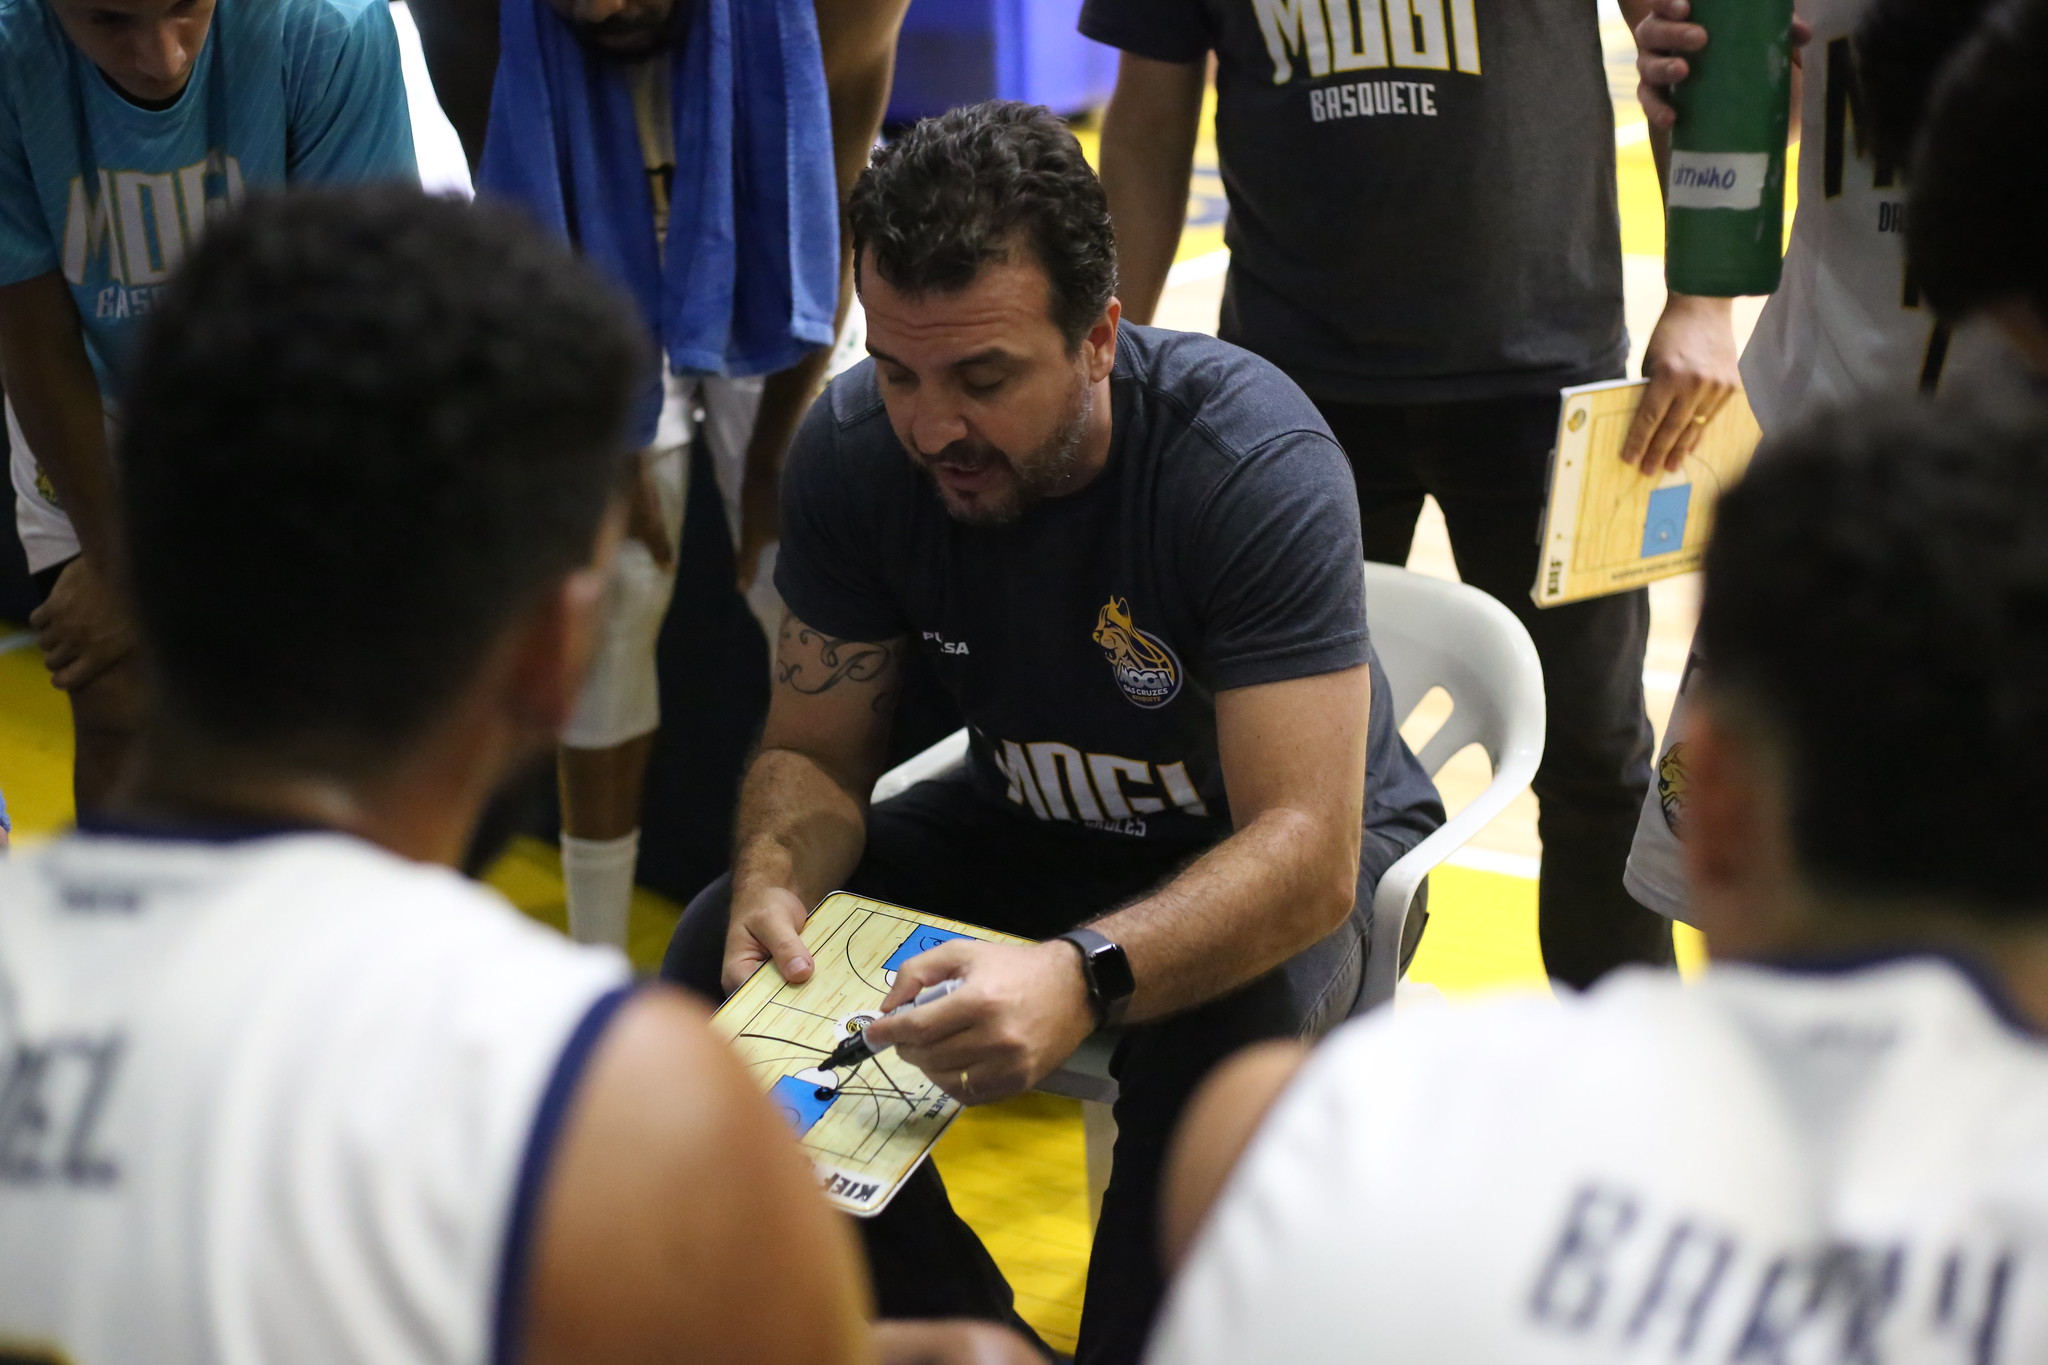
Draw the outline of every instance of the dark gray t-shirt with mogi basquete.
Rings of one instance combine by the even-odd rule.
[[[1230,207],[1226,236],[1232,255],[1218,334],[1270,358],[1319,400],[1400,403],[1531,395],[1620,375],[1626,355],[1612,120],[1593,0],[1086,0],[1079,24],[1085,35],[1144,58],[1183,64],[1217,57],[1217,149]]]
[[[1232,830],[1216,739],[1216,692],[1374,664],[1365,823],[1409,846],[1443,819],[1435,789],[1399,736],[1367,632],[1358,520],[1347,463],[1314,407],[1287,377],[1247,352],[1205,336],[1124,325],[1111,378],[1112,440],[1106,468],[1079,492],[1041,502],[1007,526],[969,526],[953,520],[890,426],[871,361],[838,377],[806,417],[783,472],[783,535],[775,582],[794,618],[831,637],[864,641],[903,639],[924,650],[969,722],[975,790],[1019,818],[1052,823],[1087,837],[1190,850],[1216,843]]]

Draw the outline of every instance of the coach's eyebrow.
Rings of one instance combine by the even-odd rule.
[[[993,346],[952,362],[948,367],[956,370],[978,365],[1007,363],[1016,359],[1015,355],[1003,347]],[[886,351],[869,344],[866,349],[871,357],[908,369],[912,367]]]

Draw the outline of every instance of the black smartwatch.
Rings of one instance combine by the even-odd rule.
[[[1075,946],[1080,955],[1083,974],[1098,1027],[1109,1027],[1120,1023],[1135,989],[1135,980],[1124,949],[1101,933],[1084,927],[1057,936]]]

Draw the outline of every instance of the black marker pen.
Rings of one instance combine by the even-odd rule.
[[[832,1071],[856,1066],[874,1056],[879,1049],[870,1044],[864,1029],[839,1043],[816,1070]],[[910,1001],[890,1011],[883,1017],[888,1018],[943,999],[965,984],[962,979],[954,978],[940,982],[921,991]]]

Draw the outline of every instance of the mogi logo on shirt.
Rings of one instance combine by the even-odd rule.
[[[1142,708],[1153,709],[1169,703],[1180,690],[1182,675],[1180,663],[1170,647],[1152,633],[1135,628],[1127,600],[1112,596],[1101,610],[1091,639],[1105,650],[1113,676],[1129,701]]]

